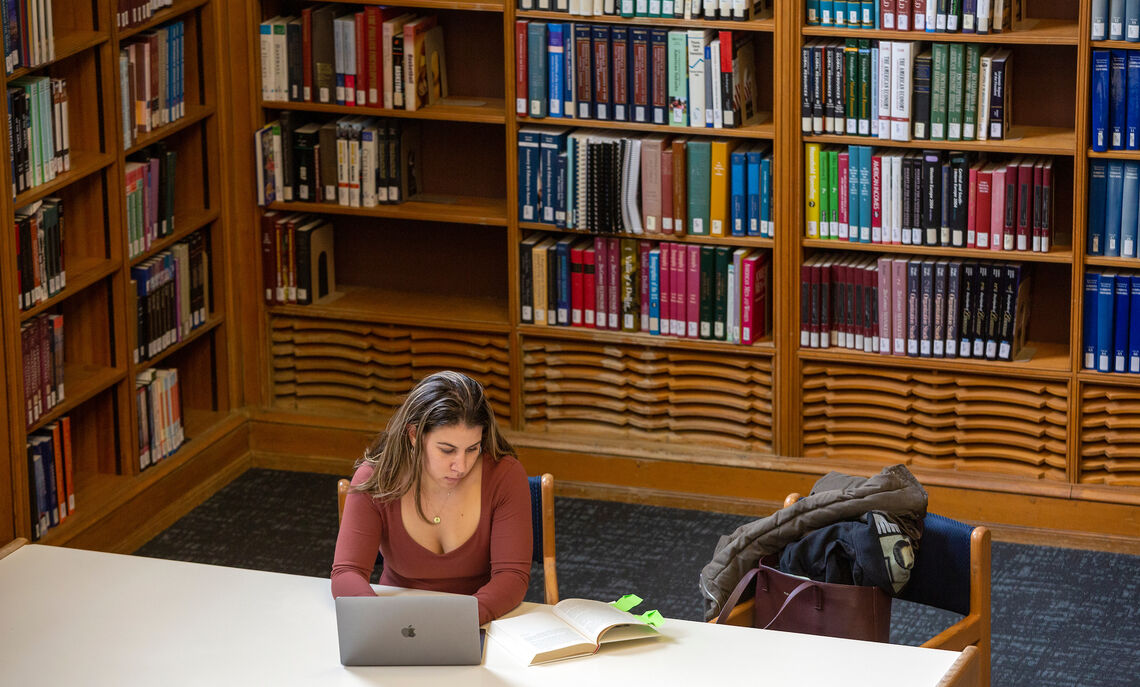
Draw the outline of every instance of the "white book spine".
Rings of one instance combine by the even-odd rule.
[[[708,73],[712,81],[712,96],[711,111],[713,128],[724,128],[724,108],[721,84],[721,64],[720,57],[721,43],[717,38],[710,43]]]
[[[901,242],[902,226],[902,209],[903,201],[902,172],[903,154],[895,154],[890,159],[892,186],[890,236],[892,244]]]
[[[937,29],[937,24],[938,14],[937,10],[938,2],[931,2],[928,0],[926,7],[925,18],[925,27],[926,32],[935,32]]]
[[[909,42],[895,42],[892,57],[891,79],[892,83],[890,106],[891,132],[890,139],[897,141],[910,141],[911,100],[912,96],[913,52],[916,44]]]
[[[877,116],[879,121],[878,138],[882,140],[890,140],[893,135],[893,111],[894,101],[893,94],[898,85],[894,83],[897,78],[894,62],[897,53],[904,44],[900,42],[881,41],[879,51],[879,58],[878,103]]]
[[[687,35],[687,47],[689,76],[688,81],[690,101],[690,125],[699,128],[705,128],[705,53],[704,48],[707,43],[704,30],[688,30]]]
[[[991,0],[977,0],[977,33],[982,34],[988,34],[991,29]]]
[[[989,106],[992,71],[992,57],[983,53],[980,61],[979,78],[979,94],[977,120],[977,140],[981,141],[988,140],[990,110]]]
[[[286,19],[275,20],[273,32],[274,56],[274,72],[276,79],[275,93],[277,101],[288,101],[288,71],[286,27]]]
[[[261,90],[262,99],[268,101],[275,100],[274,86],[276,82],[272,70],[272,27],[269,21],[261,23],[260,30]]]

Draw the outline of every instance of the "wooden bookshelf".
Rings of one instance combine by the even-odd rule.
[[[802,32],[804,36],[842,38],[858,37],[875,40],[910,41],[969,42],[1001,45],[1039,44],[1044,45],[1078,45],[1080,41],[1080,23],[1076,21],[1052,19],[1029,20],[1025,25],[1013,31],[984,34],[973,34],[957,32],[927,33],[928,32],[810,26],[804,26]]]
[[[855,145],[867,145],[917,149],[982,151],[1000,153],[1053,155],[1058,156],[1073,156],[1075,151],[1076,134],[1074,130],[1057,127],[1030,126],[1014,125],[1010,131],[1010,136],[1004,139],[987,141],[952,141],[936,140],[886,141],[869,137],[827,134],[821,135],[804,135],[804,142]]]
[[[622,238],[629,238],[646,241],[701,244],[706,245],[724,245],[742,247],[765,248],[773,248],[775,244],[774,239],[758,237],[736,236],[709,236],[685,234],[658,234],[645,234],[623,235]],[[589,232],[583,231],[559,229],[551,225],[531,222],[519,222],[519,228],[523,230],[542,231],[561,234],[588,236],[594,236]]]
[[[646,25],[676,28],[701,28],[738,31],[775,32],[775,22],[772,11],[768,11],[752,19],[741,21],[686,19],[667,17],[626,17],[606,15],[600,16],[580,16],[570,15],[564,12],[556,12],[532,10],[516,10],[515,16],[520,19],[530,19],[563,22],[605,23],[631,25]]]
[[[503,124],[505,120],[505,107],[503,98],[466,96],[448,97],[447,103],[439,103],[412,111],[401,109],[391,109],[361,106],[348,106],[322,103],[296,102],[262,101],[262,108],[268,110],[290,110],[337,115],[361,115],[365,116],[480,123],[487,124]]]
[[[401,220],[433,221],[494,226],[507,226],[506,206],[503,200],[470,196],[434,196],[420,195],[402,203],[378,205],[370,208],[345,206],[329,203],[291,202],[274,202],[268,209],[317,214],[340,215],[355,217],[389,218]]]
[[[982,260],[994,260],[1028,262],[1039,262],[1071,264],[1074,255],[1070,247],[1055,247],[1048,253],[1024,251],[997,251],[985,249],[956,248],[898,244],[882,244],[801,238],[801,245],[805,248],[813,248],[826,250],[937,256],[951,258],[970,258]]]
[[[775,125],[769,112],[762,112],[762,123],[734,128],[681,127],[643,123],[587,119],[581,119],[573,117],[549,117],[540,119],[517,117],[519,126],[563,126],[583,128],[628,131],[638,131],[679,135],[698,135],[722,138],[757,139],[773,139],[775,135]]]

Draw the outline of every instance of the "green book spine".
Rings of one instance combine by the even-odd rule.
[[[829,186],[828,207],[828,217],[831,229],[831,236],[838,238],[839,199],[838,160],[839,150],[828,150],[828,182]]]
[[[949,45],[945,43],[935,43],[932,47],[933,63],[932,61],[931,110],[930,119],[931,123],[930,140],[946,140],[949,68]]]
[[[870,94],[872,73],[870,39],[859,39],[859,111],[858,132],[860,136],[870,136],[871,99]]]
[[[845,74],[844,89],[845,96],[844,98],[846,125],[846,134],[855,136],[858,132],[858,96],[859,90],[858,67],[859,52],[857,39],[847,39],[844,51],[844,70]]]
[[[714,297],[715,301],[714,308],[713,338],[719,340],[727,340],[728,280],[728,267],[732,257],[732,250],[726,246],[717,246],[715,250],[715,260]]]
[[[707,140],[695,140],[687,142],[687,179],[688,215],[690,219],[691,235],[709,235],[710,229],[711,142]]]
[[[819,207],[819,238],[824,239],[831,238],[833,234],[830,223],[830,174],[829,170],[830,160],[829,150],[821,149],[819,155],[818,169]]]
[[[670,126],[688,127],[688,85],[687,36],[684,30],[675,30],[668,33],[667,51],[667,60],[668,70],[667,74],[668,88],[668,118]]]
[[[948,0],[947,32],[956,32],[962,30],[962,12],[963,14],[962,0]]]
[[[947,115],[948,124],[947,128],[948,140],[953,141],[962,141],[963,105],[964,70],[964,62],[965,46],[961,43],[950,44],[949,52],[948,96]]]
[[[975,43],[969,43],[965,50],[965,84],[963,108],[962,133],[962,140],[972,141],[976,140],[977,134],[979,86],[981,47]]]
[[[712,323],[715,309],[714,299],[715,295],[714,288],[716,264],[715,247],[708,245],[702,245],[700,251],[700,272],[699,283],[700,287],[699,300],[699,338],[704,339],[713,339]]]

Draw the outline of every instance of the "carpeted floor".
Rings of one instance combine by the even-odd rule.
[[[1086,685],[1132,687],[1140,686],[1140,557],[1075,550],[997,543],[993,545],[992,606],[992,684],[996,687]],[[701,620],[702,606],[696,587],[699,571],[710,558],[716,539],[749,519],[740,516],[559,497],[556,503],[557,557],[561,597],[608,599],[635,592],[668,617]],[[138,550],[138,555],[314,576],[329,576],[337,529],[336,476],[264,470],[250,470]],[[892,642],[918,645],[956,619],[951,613],[896,601],[892,618]],[[527,600],[541,601],[541,570],[536,566]]]

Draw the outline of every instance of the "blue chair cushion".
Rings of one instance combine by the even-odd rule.
[[[532,561],[541,563],[543,559],[543,534],[541,476],[533,476],[528,478],[530,492],[533,538]]]
[[[973,527],[961,522],[929,512],[924,519],[924,529],[911,578],[900,597],[905,600],[932,606],[964,615],[970,612],[970,544]]]

